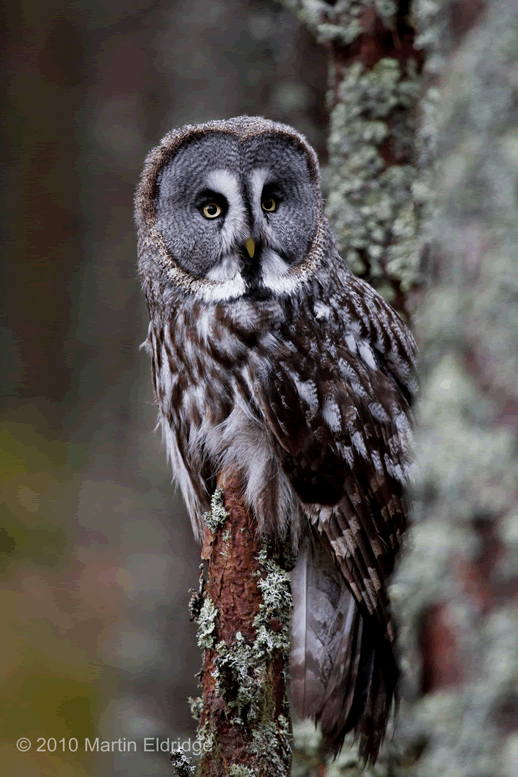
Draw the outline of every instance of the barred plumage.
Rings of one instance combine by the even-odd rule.
[[[304,138],[291,128],[259,118],[244,118],[185,127],[169,134],[148,157],[136,199],[140,269],[151,317],[147,344],[152,357],[154,387],[168,451],[198,538],[218,473],[228,465],[238,466],[261,531],[280,538],[290,537],[299,555],[292,582],[295,602],[291,675],[293,700],[299,714],[319,720],[326,740],[337,751],[350,728],[359,735],[362,755],[374,761],[385,729],[398,677],[387,585],[406,525],[405,486],[409,469],[410,401],[415,389],[415,342],[402,320],[369,285],[354,277],[344,266],[323,211],[317,157]]]

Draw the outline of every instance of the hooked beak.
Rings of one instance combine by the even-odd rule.
[[[252,237],[249,237],[245,242],[245,246],[247,251],[250,258],[253,258],[255,251],[255,242]]]

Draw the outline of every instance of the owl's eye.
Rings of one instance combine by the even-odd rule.
[[[272,197],[267,197],[265,198],[264,198],[261,204],[263,210],[267,212],[271,212],[275,211],[277,207],[277,203],[275,199]]]
[[[208,219],[214,219],[222,214],[222,208],[215,202],[208,202],[202,207],[201,211],[204,217]]]

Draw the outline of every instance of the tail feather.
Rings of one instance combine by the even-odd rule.
[[[292,701],[300,717],[309,717],[320,723],[323,736],[332,751],[338,753],[348,732],[353,730],[359,741],[360,754],[368,762],[375,762],[385,732],[397,683],[398,673],[392,647],[377,618],[362,612],[335,561],[331,549],[319,537],[317,542],[309,542],[301,550],[292,578],[294,605],[292,630],[291,681]]]

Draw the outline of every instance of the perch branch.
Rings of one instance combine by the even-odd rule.
[[[286,690],[289,656],[289,636],[291,605],[290,585],[285,563],[258,534],[256,520],[243,498],[243,486],[236,471],[227,470],[218,480],[218,487],[207,515],[202,557],[208,564],[206,585],[198,618],[198,641],[205,652],[201,680],[203,692],[198,736],[201,747],[200,777],[271,775],[286,776],[290,774],[292,745],[291,723]]]

